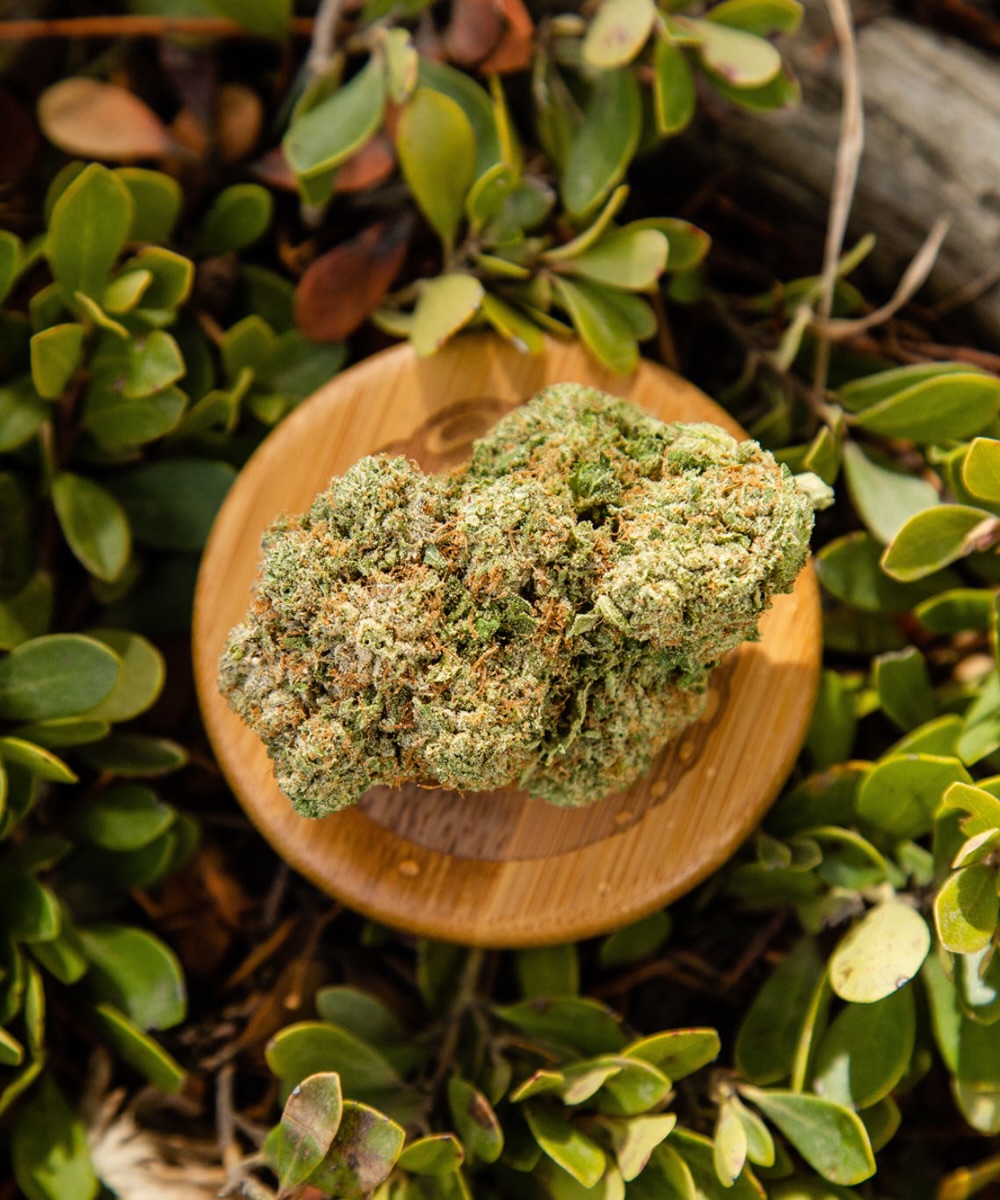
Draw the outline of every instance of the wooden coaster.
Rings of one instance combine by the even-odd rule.
[[[550,341],[541,356],[527,357],[492,335],[460,336],[433,359],[418,359],[406,344],[376,355],[334,379],[296,410],[267,438],[242,471],[222,507],[206,548],[194,604],[194,653],[197,687],[207,729],[223,771],[254,824],[288,862],[326,892],[374,919],[424,936],[501,948],[576,940],[626,924],[673,900],[717,868],[757,825],[794,763],[810,719],[820,668],[820,610],[814,573],[807,567],[792,594],[778,597],[761,623],[761,640],[734,651],[712,677],[707,713],[662,753],[649,777],[585,809],[559,809],[514,790],[466,794],[417,788],[371,790],[358,807],[316,821],[298,817],[277,787],[264,746],[217,692],[217,665],[229,631],[243,619],[258,564],[261,534],[279,513],[304,511],[331,479],[366,454],[386,450],[409,455],[431,472],[458,464],[498,418],[548,384],[573,380],[628,398],[665,420],[709,421],[746,436],[723,410],[675,374],[644,361],[630,378],[600,369],[579,345]]]

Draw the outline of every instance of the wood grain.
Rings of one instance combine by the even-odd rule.
[[[194,620],[195,673],[201,707],[218,760],[240,802],[262,833],[290,863],[325,891],[375,919],[422,935],[490,947],[538,945],[590,936],[634,920],[685,892],[724,861],[757,824],[790,770],[808,726],[819,673],[820,613],[813,570],[804,571],[792,595],[779,597],[761,623],[761,640],[735,651],[713,676],[706,715],[664,750],[649,778],[586,809],[559,809],[512,790],[464,795],[412,786],[399,790],[373,789],[356,808],[316,821],[298,817],[277,788],[264,746],[217,693],[217,664],[229,630],[243,618],[255,575],[261,534],[279,513],[304,510],[333,477],[365,454],[388,448],[409,454],[431,471],[463,461],[471,444],[505,412],[550,383],[572,380],[630,398],[665,420],[712,421],[742,435],[730,417],[694,387],[664,369],[645,362],[628,378],[601,370],[577,345],[549,342],[543,355],[529,358],[489,335],[465,335],[436,357],[421,361],[404,345],[373,357],[335,378],[287,418],[250,459],[227,497],[209,540],[198,581]]]

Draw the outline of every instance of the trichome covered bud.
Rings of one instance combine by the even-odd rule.
[[[265,534],[263,559],[246,621],[232,632],[222,659],[220,688],[269,749],[279,786],[303,815],[320,816],[354,803],[373,785],[397,786],[410,781],[470,791],[515,785],[559,805],[587,805],[644,774],[667,741],[701,714],[708,673],[726,651],[757,635],[757,621],[776,592],[789,592],[807,557],[813,507],[785,468],[752,441],[739,443],[714,425],[663,424],[636,406],[580,385],[553,385],[506,417],[474,447],[470,464],[445,476],[428,476],[404,457],[367,456],[331,484],[304,515],[282,518]]]

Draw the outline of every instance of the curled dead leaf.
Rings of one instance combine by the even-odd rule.
[[[524,70],[532,64],[534,46],[534,23],[522,0],[495,0],[501,13],[506,26],[499,43],[487,57],[478,64],[478,71],[484,74],[503,74]]]
[[[354,192],[361,191],[385,181],[394,171],[396,162],[395,153],[392,141],[386,133],[380,132],[364,145],[342,165],[336,176],[334,188],[336,192]]]
[[[463,66],[473,66],[483,60],[497,45],[505,29],[505,24],[502,7],[498,0],[457,0],[451,7],[451,19],[444,35],[444,46],[449,60]]]
[[[54,84],[43,92],[38,102],[38,119],[43,132],[50,141],[69,154],[110,162],[131,162],[144,159],[165,157],[176,150],[174,140],[165,125],[144,102],[124,87],[87,78],[75,77]]]
[[[351,240],[341,244],[315,260],[303,275],[296,292],[295,315],[297,324],[302,333],[316,341],[339,341],[355,331],[385,297],[405,261],[412,221],[407,217],[399,220],[388,220],[368,227]]]

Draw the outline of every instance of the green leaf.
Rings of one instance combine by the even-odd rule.
[[[161,653],[150,641],[140,635],[125,630],[97,629],[90,631],[89,635],[109,647],[118,657],[122,665],[121,673],[112,691],[89,715],[111,722],[121,722],[130,720],[151,708],[162,692],[166,674],[165,662]]]
[[[335,1196],[340,1200],[364,1200],[387,1179],[401,1151],[405,1138],[404,1129],[384,1114],[370,1107],[347,1099],[343,1104],[343,1113],[337,1133],[325,1158],[309,1177],[309,1184],[323,1193]]]
[[[385,104],[385,67],[381,55],[373,54],[365,65],[350,81],[293,121],[283,141],[283,148],[289,164],[297,175],[307,180],[323,176],[333,171],[370,139],[381,123]]]
[[[392,1011],[378,999],[366,992],[343,986],[332,986],[320,989],[316,994],[314,1001],[317,1013],[322,1020],[338,1025],[373,1045],[383,1046],[406,1041],[409,1036],[404,1026]]]
[[[43,747],[18,737],[1,737],[0,742],[0,758],[10,764],[16,764],[24,768],[37,779],[61,783],[72,783],[77,781],[78,777],[62,760]]]
[[[114,686],[120,671],[118,657],[95,639],[74,634],[58,634],[37,638],[22,644],[0,661],[0,717],[19,720],[43,720],[77,715],[88,711],[107,697]]]
[[[326,1157],[341,1122],[343,1106],[340,1078],[335,1072],[323,1072],[309,1076],[293,1089],[284,1106],[279,1126],[275,1150],[277,1172],[282,1189],[290,1189],[303,1182]]]
[[[120,1010],[111,1004],[101,1002],[91,1010],[91,1016],[97,1026],[104,1041],[118,1054],[121,1059],[141,1074],[160,1090],[171,1093],[180,1092],[185,1079],[185,1072],[181,1066],[155,1039],[141,1029]]]
[[[182,767],[188,762],[187,753],[182,746],[168,739],[139,734],[114,733],[99,741],[80,750],[80,757],[93,767],[126,777],[154,777],[169,773]]]
[[[610,1065],[617,1066],[617,1070],[601,1084],[595,1094],[595,1106],[599,1112],[613,1116],[633,1117],[647,1112],[661,1105],[670,1092],[671,1081],[661,1070],[636,1055],[629,1058],[623,1056],[616,1059],[594,1060],[595,1066]],[[566,1075],[571,1078],[574,1068],[567,1068]]]
[[[142,270],[123,270],[117,274],[108,286],[101,300],[101,307],[108,313],[122,315],[133,311],[153,281],[152,273]]]
[[[941,634],[952,634],[967,631],[985,631],[989,628],[994,608],[993,593],[987,589],[973,588],[953,588],[931,597],[914,607],[913,614],[929,632]]]
[[[456,102],[465,114],[473,130],[476,150],[474,178],[479,179],[492,167],[503,160],[494,111],[489,95],[468,75],[446,64],[435,62],[421,55],[419,70],[419,85],[441,93]]]
[[[848,758],[854,743],[858,722],[856,711],[856,689],[837,671],[825,668],[821,674],[819,691],[805,742],[816,767],[821,769],[839,763]]]
[[[171,806],[163,803],[151,789],[138,785],[122,785],[109,789],[86,801],[72,819],[74,834],[92,845],[115,851],[131,851],[147,845],[166,831],[174,823],[176,812]]]
[[[472,233],[479,233],[484,226],[498,216],[505,203],[519,183],[517,172],[505,163],[499,162],[478,178],[467,193],[464,203],[465,212]]]
[[[172,314],[189,296],[194,282],[194,265],[191,260],[160,246],[147,246],[124,264],[124,270],[149,273],[151,282],[142,295],[142,309],[139,316],[147,316],[152,312]]]
[[[658,131],[663,137],[672,136],[682,131],[690,122],[695,112],[696,98],[694,75],[684,50],[668,38],[660,36],[656,39],[654,53],[653,97],[655,118]]]
[[[747,1138],[747,1158],[751,1163],[764,1167],[771,1167],[775,1165],[776,1157],[776,1148],[774,1140],[764,1121],[754,1112],[745,1106],[736,1095],[731,1095],[730,1102],[742,1124]]]
[[[747,1161],[748,1145],[747,1134],[733,1098],[726,1098],[719,1106],[713,1137],[713,1161],[717,1177],[726,1188],[731,1187],[742,1171]]]
[[[872,1003],[897,991],[917,973],[930,948],[930,932],[925,921],[913,907],[898,900],[890,900],[876,906],[842,938],[828,963],[832,988],[842,999],[859,1003]]]
[[[494,329],[524,353],[539,354],[544,348],[544,337],[540,329],[527,317],[517,309],[489,292],[484,292],[480,304],[480,310]]]
[[[404,178],[419,208],[446,245],[451,245],[463,216],[466,197],[475,177],[476,148],[473,128],[461,106],[453,99],[428,87],[420,87],[400,115],[396,141],[397,151]]]
[[[526,1000],[538,997],[575,996],[579,993],[579,965],[576,946],[570,943],[547,947],[541,947],[518,950],[516,956],[517,972],[522,994]]]
[[[638,350],[635,334],[629,321],[610,300],[608,292],[594,284],[555,277],[553,283],[560,305],[568,312],[579,335],[598,360],[612,371],[623,375],[631,373],[638,363]]]
[[[857,815],[866,826],[875,830],[890,843],[923,836],[931,830],[936,810],[946,789],[956,783],[971,783],[968,773],[956,758],[924,754],[907,754],[885,758],[874,767],[861,784],[857,799]]]
[[[0,1027],[0,1067],[19,1066],[24,1058],[24,1047],[6,1030]]]
[[[622,1029],[620,1018],[604,1005],[595,1000],[584,998],[556,998],[525,1001],[518,1004],[498,1008],[494,1011],[499,1018],[547,1045],[584,1057],[623,1052],[628,1041]]]
[[[128,189],[114,173],[99,164],[90,164],[71,182],[55,204],[49,225],[46,249],[54,277],[67,304],[72,304],[79,292],[95,300],[103,295],[112,269],[125,243],[132,217],[132,201]]]
[[[64,905],[60,904],[60,928],[56,938],[32,944],[31,949],[32,956],[51,974],[62,983],[67,986],[77,982],[86,974],[89,964],[82,952],[79,936],[70,916]]]
[[[968,448],[962,464],[961,475],[962,481],[968,491],[978,498],[993,504],[1000,504],[1000,441],[979,437],[974,439]]]
[[[187,406],[187,397],[179,388],[170,387],[139,400],[127,398],[119,388],[106,389],[95,383],[90,386],[85,394],[83,408],[83,427],[106,449],[112,451],[128,449],[154,441],[175,430]]]
[[[890,437],[904,438],[923,444],[944,439],[960,439],[972,436],[986,427],[995,416],[1000,402],[1000,381],[983,373],[952,373],[924,380],[894,393],[855,414],[854,422],[868,431]]]
[[[250,31],[264,37],[277,40],[284,40],[288,35],[293,6],[291,0],[203,0],[206,4],[220,14],[236,21]]]
[[[117,578],[125,567],[131,552],[131,533],[128,520],[121,505],[107,490],[89,479],[70,472],[63,472],[52,482],[52,499],[64,537],[77,560],[96,578],[110,582]]]
[[[674,1191],[665,1193],[673,1199],[674,1194],[696,1200],[763,1200],[763,1189],[746,1167],[729,1189],[723,1186],[715,1172],[713,1146],[709,1139],[678,1126],[668,1142],[656,1151],[654,1158],[670,1164],[670,1185]],[[678,1171],[678,1164],[669,1157],[675,1153],[683,1158],[678,1159],[684,1172]],[[688,1183],[685,1174],[690,1180],[690,1192]]]
[[[651,31],[656,15],[654,0],[602,0],[590,24],[582,45],[583,61],[600,70],[622,67],[631,62],[641,51]]]
[[[32,439],[52,415],[52,406],[38,396],[31,376],[25,374],[0,387],[0,454],[19,449]]]
[[[871,533],[883,544],[891,543],[902,527],[911,517],[940,503],[940,498],[935,488],[927,481],[914,475],[893,469],[873,459],[854,442],[846,441],[843,450],[843,459],[846,482],[852,503]]]
[[[134,243],[165,243],[169,241],[179,218],[183,202],[182,189],[175,179],[161,172],[137,167],[124,167],[115,169],[114,174],[127,187],[132,203],[131,218],[126,241]]]
[[[939,937],[946,949],[959,954],[972,954],[984,950],[990,943],[996,931],[998,914],[997,869],[986,864],[976,863],[958,870],[947,879],[934,898],[934,916]]]
[[[560,189],[566,209],[575,217],[582,217],[596,208],[622,179],[638,145],[641,131],[641,98],[635,74],[626,68],[602,73],[597,81],[587,105],[583,120],[573,137],[560,181]]]
[[[914,646],[905,650],[878,656],[874,661],[874,681],[882,711],[903,730],[909,730],[934,718],[936,705],[924,657]]]
[[[965,1118],[973,1128],[984,1134],[995,1135],[1000,1132],[1000,1046],[996,1025],[984,1025],[964,1017],[960,1025],[957,1077],[952,1083],[956,1101]]]
[[[838,405],[853,413],[875,405],[913,387],[928,381],[938,381],[947,376],[969,374],[972,370],[965,364],[954,362],[919,364],[893,368],[865,376],[847,383],[838,390],[836,397]]]
[[[646,218],[629,223],[628,229],[654,229],[666,236],[669,248],[667,266],[667,272],[689,271],[703,261],[711,246],[711,239],[707,233],[689,222],[674,218]]]
[[[354,1034],[331,1023],[306,1021],[286,1026],[268,1044],[265,1057],[271,1070],[284,1081],[294,1085],[316,1072],[338,1072],[344,1092],[349,1095],[366,1097],[400,1088],[402,1083],[396,1070],[380,1053]]]
[[[795,0],[724,0],[706,13],[708,20],[742,29],[763,38],[782,33],[794,33],[802,22],[803,6]]]
[[[142,1029],[167,1029],[183,1021],[187,1010],[187,999],[182,970],[176,956],[160,939],[142,929],[107,923],[79,930],[83,950],[92,965],[87,978],[96,997],[116,1005]]]
[[[790,1092],[770,1091],[747,1087],[740,1089],[745,1097],[758,1107],[787,1138],[810,1166],[831,1182],[851,1186],[871,1177],[875,1171],[875,1162],[865,1128],[859,1118],[847,1108],[818,1097]]]
[[[962,1009],[975,1020],[984,1024],[995,1024],[1000,1018],[1000,958],[989,945],[984,950],[970,954],[963,954],[955,957],[955,974],[958,993]]]
[[[642,1038],[627,1045],[622,1051],[623,1056],[642,1060],[652,1065],[672,1080],[686,1077],[716,1059],[722,1046],[716,1030],[701,1028],[692,1028],[667,1031]]]
[[[100,1187],[89,1152],[86,1126],[73,1111],[49,1075],[43,1075],[40,1083],[29,1098],[20,1105],[10,1138],[10,1151],[14,1177],[26,1200],[94,1200]]]
[[[640,920],[616,930],[602,941],[599,950],[599,961],[602,968],[609,969],[642,960],[657,952],[669,936],[671,929],[671,919],[667,912],[659,910]]]
[[[53,399],[60,397],[80,364],[85,333],[85,326],[75,323],[68,323],[53,326],[34,335],[31,339],[31,370],[35,388],[42,397]]]
[[[474,276],[462,273],[444,274],[424,281],[416,308],[410,340],[416,353],[422,357],[433,354],[460,329],[472,320],[479,308],[484,294],[483,286]]]
[[[110,732],[110,724],[106,721],[88,716],[84,717],[59,718],[47,721],[29,723],[18,728],[17,733],[19,738],[27,740],[47,749],[57,749],[65,747],[84,745],[104,737]]]
[[[22,267],[23,255],[23,246],[20,239],[10,231],[0,231],[0,302],[6,299]]]
[[[813,1090],[825,1098],[857,1110],[870,1107],[888,1096],[909,1067],[914,1048],[916,1021],[912,987],[905,987],[875,1003],[867,1004],[848,1004],[837,1016],[820,1042],[814,1068]]]
[[[653,288],[666,266],[668,253],[668,242],[662,233],[651,229],[636,229],[628,226],[608,232],[590,248],[568,260],[562,266],[562,270],[596,282],[627,290],[644,291]]]
[[[162,391],[181,378],[185,372],[185,363],[176,342],[169,334],[161,330],[156,330],[128,341],[125,356],[125,375],[121,382],[122,395],[129,400],[143,398]]]
[[[735,1047],[735,1064],[741,1075],[759,1084],[779,1082],[792,1074],[799,1035],[823,972],[823,966],[812,938],[800,940],[781,961],[756,996],[738,1032]]]
[[[202,220],[198,236],[200,248],[207,253],[217,254],[244,249],[259,240],[268,229],[272,221],[274,204],[271,193],[259,184],[244,183],[230,186],[217,196]]]
[[[464,1153],[458,1140],[453,1134],[445,1133],[422,1137],[408,1144],[400,1154],[397,1164],[401,1169],[416,1174],[436,1177],[450,1174],[458,1169],[464,1159]]]
[[[28,873],[18,871],[5,865],[0,865],[0,924],[16,942],[32,943],[50,941],[59,935],[61,924],[61,917],[58,902],[52,892]]]
[[[638,1177],[647,1165],[654,1149],[668,1137],[676,1124],[676,1114],[667,1113],[634,1117],[627,1120],[608,1122],[615,1156],[623,1179],[628,1182]]]
[[[684,27],[692,30],[699,38],[696,48],[702,63],[730,86],[736,88],[751,88],[764,86],[779,73],[782,67],[780,53],[768,40],[731,25],[687,18],[683,20]]]
[[[545,1154],[571,1175],[585,1188],[593,1188],[605,1172],[607,1158],[601,1147],[581,1130],[543,1102],[528,1102],[523,1109],[532,1134]]]
[[[997,539],[999,519],[985,510],[958,504],[947,504],[921,512],[907,520],[880,560],[883,570],[894,578],[904,582],[920,579],[976,550],[985,548]]]
[[[939,575],[913,583],[901,583],[885,574],[880,564],[882,548],[875,538],[861,530],[835,539],[825,545],[814,560],[822,585],[836,598],[862,611],[895,613],[906,612],[928,595],[957,580],[953,574]]]
[[[449,1109],[458,1135],[468,1153],[486,1163],[495,1162],[502,1154],[504,1143],[504,1132],[491,1105],[485,1096],[472,1084],[458,1075],[453,1075],[448,1079],[447,1092]]]
[[[114,493],[127,513],[136,541],[159,549],[197,551],[203,547],[215,515],[235,477],[235,471],[227,463],[198,459],[167,459],[146,464],[119,476],[113,482]]]

